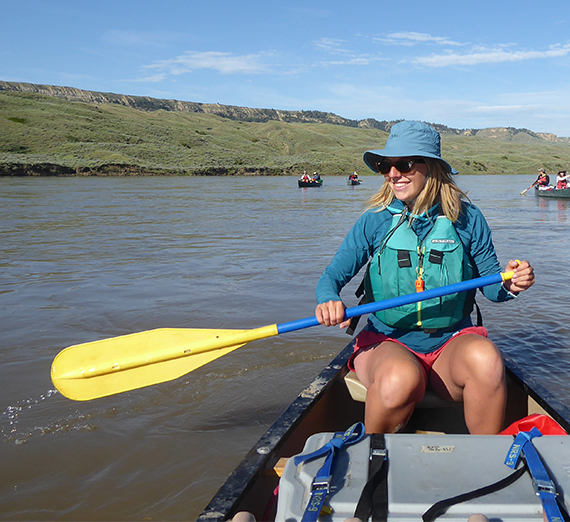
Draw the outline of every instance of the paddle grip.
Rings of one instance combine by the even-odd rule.
[[[381,301],[369,303],[344,310],[346,319],[400,306],[455,293],[466,291],[498,283],[512,278],[514,272],[505,272],[482,277],[420,292],[392,298]],[[278,334],[289,332],[319,325],[319,323],[316,317],[311,317],[277,325]]]

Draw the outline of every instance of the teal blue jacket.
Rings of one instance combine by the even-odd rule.
[[[317,284],[316,291],[317,303],[340,300],[341,290],[367,263],[380,244],[390,227],[393,215],[402,211],[404,207],[401,201],[395,200],[388,208],[381,211],[369,210],[360,217],[349,232],[329,265],[324,271]],[[479,277],[499,273],[501,269],[492,240],[491,231],[478,207],[463,201],[461,214],[454,225],[465,250],[470,258],[476,272],[473,277]],[[411,349],[419,353],[429,353],[438,349],[459,330],[472,325],[470,316],[449,328],[441,329],[434,333],[427,333],[422,330],[395,329],[379,321],[374,315],[370,313],[367,327],[399,340]],[[425,214],[417,217],[412,226],[419,239],[423,240],[433,225],[434,218],[440,213],[438,205]],[[486,298],[495,302],[507,301],[516,297],[505,289],[503,284],[499,283],[481,288]]]

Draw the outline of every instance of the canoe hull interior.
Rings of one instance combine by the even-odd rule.
[[[257,520],[274,520],[276,506],[274,492],[279,483],[279,475],[287,459],[301,452],[308,438],[316,433],[331,432],[344,432],[348,427],[364,419],[364,403],[352,399],[344,379],[348,372],[346,363],[352,352],[352,343],[346,347],[297,398],[254,446],[211,501],[198,519],[202,522],[222,521],[229,519],[238,511],[247,511],[254,514]],[[545,397],[548,393],[534,383],[530,386],[523,378],[524,373],[506,357],[508,376],[508,400],[505,427],[531,413],[546,413],[560,423],[565,430],[570,431],[570,411],[558,402],[553,409]],[[406,434],[431,432],[451,434],[467,434],[461,404],[449,404],[439,399],[439,403],[432,403],[417,407],[405,430]]]

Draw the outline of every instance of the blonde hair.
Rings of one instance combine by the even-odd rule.
[[[436,203],[440,204],[443,215],[453,222],[457,221],[462,208],[461,201],[463,198],[469,201],[468,197],[456,184],[452,177],[452,174],[443,168],[442,164],[437,160],[425,157],[424,160],[428,168],[428,173],[425,186],[413,202],[409,210],[412,214],[412,222],[415,216],[418,216],[430,210]],[[386,180],[380,190],[369,199],[367,203],[367,209],[376,209],[380,211],[386,208],[394,201],[395,197],[392,189]]]

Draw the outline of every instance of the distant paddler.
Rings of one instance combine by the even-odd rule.
[[[539,174],[535,182],[525,190],[521,191],[520,195],[525,195],[531,188],[535,187],[539,189],[542,187],[545,188],[549,186],[550,180],[549,176],[546,173],[545,169],[541,167],[538,170]]]

